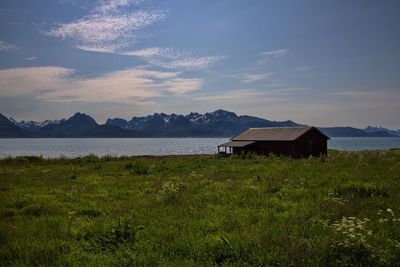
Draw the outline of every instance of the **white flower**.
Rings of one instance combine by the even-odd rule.
[[[386,211],[392,216],[394,216],[394,214],[393,210],[388,208]]]

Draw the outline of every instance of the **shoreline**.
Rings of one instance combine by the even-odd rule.
[[[9,160],[16,160],[25,158],[29,160],[29,159],[38,160],[71,160],[88,159],[111,160],[118,160],[141,159],[153,159],[186,158],[190,158],[213,157],[218,158],[218,153],[205,153],[203,154],[180,154],[158,155],[100,155],[90,154],[70,157],[62,155],[55,157],[46,157],[42,155],[32,155],[4,156],[0,156],[0,161]],[[329,153],[347,153],[352,154],[367,153],[375,153],[393,151],[399,151],[400,148],[387,148],[389,149],[361,150],[352,150],[328,149],[328,155],[324,157],[329,157]],[[262,158],[267,158],[272,155],[252,155],[252,156]],[[286,156],[273,155],[275,157],[291,159],[293,158]],[[314,158],[321,158],[319,157],[311,157]],[[307,159],[306,157],[301,159]],[[230,156],[224,157],[229,158]],[[239,155],[235,157],[240,157]]]

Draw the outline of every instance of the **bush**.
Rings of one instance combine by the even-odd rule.
[[[334,242],[331,246],[327,253],[324,260],[326,266],[377,266],[379,262],[379,258],[374,254],[372,249],[368,246],[362,243],[351,243],[345,244],[342,242]]]
[[[84,240],[89,241],[91,250],[102,251],[108,251],[106,250],[114,251],[120,246],[124,244],[132,244],[136,242],[138,232],[144,229],[144,226],[137,226],[133,225],[131,221],[127,220],[119,221],[116,226],[107,228],[103,231],[89,232],[84,235]]]
[[[24,163],[30,163],[39,162],[44,160],[42,156],[18,156],[15,158],[17,162]]]
[[[354,195],[360,197],[370,197],[381,196],[385,197],[388,196],[388,190],[386,187],[372,183],[353,182],[349,182],[344,184],[343,184],[336,187],[334,191],[337,195]]]
[[[100,216],[102,213],[99,211],[91,209],[82,209],[84,210],[80,210],[76,212],[76,215],[90,217],[90,218],[94,218]]]
[[[69,172],[69,179],[74,180],[76,179],[78,175],[74,168],[71,168]]]
[[[140,162],[135,162],[133,163],[129,163],[125,165],[125,168],[128,169],[131,174],[138,175],[144,175],[149,174],[149,167]]]

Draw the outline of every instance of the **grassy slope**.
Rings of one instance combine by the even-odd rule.
[[[70,160],[65,159],[49,160],[30,158],[5,159],[0,161],[0,265],[23,266],[43,265],[50,266],[80,266],[84,265],[101,266],[152,266],[232,265],[236,266],[251,265],[396,265],[400,259],[400,150],[377,152],[343,152],[331,151],[326,159],[319,158],[299,160],[275,157],[217,158],[212,156],[100,159],[92,157]]]

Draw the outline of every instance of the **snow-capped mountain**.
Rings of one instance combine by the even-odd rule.
[[[40,128],[44,127],[48,125],[58,124],[63,121],[65,120],[46,120],[41,122],[29,121],[21,120],[23,121],[17,121],[12,118],[9,120],[19,127],[24,129],[25,128]]]
[[[301,125],[291,121],[272,121],[256,117],[244,115],[239,116],[232,112],[220,109],[213,112],[209,112],[202,114],[196,112],[192,112],[186,115],[155,113],[151,115],[140,117],[134,117],[130,120],[126,120],[121,118],[108,119],[105,124],[98,124],[91,116],[81,113],[76,113],[68,119],[56,120],[47,120],[42,122],[26,121],[17,121],[7,118],[0,114],[0,137],[231,137],[249,128],[266,127],[291,127]],[[326,128],[318,128],[330,137],[393,137],[399,131],[395,131],[377,127],[369,127],[364,130],[350,127],[324,127]]]
[[[124,129],[131,129],[143,131],[157,135],[175,136],[230,136],[251,127],[297,126],[298,124],[291,121],[278,122],[245,115],[239,116],[232,112],[219,109],[213,112],[202,114],[196,112],[192,112],[186,115],[158,113],[142,117],[133,117],[130,121],[118,118],[107,120],[106,124],[120,127]]]

